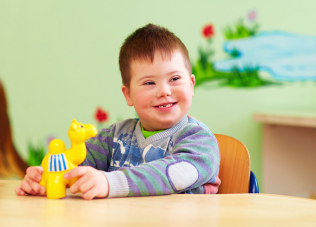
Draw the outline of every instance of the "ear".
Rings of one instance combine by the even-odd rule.
[[[124,85],[121,86],[122,92],[126,100],[128,106],[133,106],[133,104],[130,94],[130,90]]]
[[[70,129],[74,131],[75,131],[77,127],[76,128],[77,124],[77,121],[74,119],[71,124]]]
[[[190,77],[190,81],[192,93],[192,96],[194,96],[194,87],[196,82],[195,77],[196,76],[192,74]]]

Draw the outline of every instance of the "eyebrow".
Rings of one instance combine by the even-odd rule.
[[[156,76],[150,75],[146,75],[148,76],[144,76],[138,79],[137,82],[138,82],[145,79],[154,77]]]
[[[150,78],[157,77],[153,75],[147,75],[145,76],[144,76],[138,79],[137,82],[138,82],[145,79]],[[176,73],[180,73],[181,75],[181,71],[176,70],[174,71],[169,72],[165,75],[171,75]]]
[[[183,72],[176,70],[174,71],[172,71],[166,74],[169,75],[179,73],[181,74]]]

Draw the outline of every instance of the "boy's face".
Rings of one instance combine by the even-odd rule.
[[[131,65],[131,76],[130,87],[129,89],[123,85],[122,90],[128,105],[134,107],[140,119],[143,128],[148,131],[155,131],[170,128],[180,121],[186,114],[190,108],[194,91],[195,79],[194,75],[189,75],[184,63],[182,55],[179,51],[175,51],[172,56],[171,60],[167,59],[162,59],[160,52],[156,52],[153,63],[149,62],[133,61]]]

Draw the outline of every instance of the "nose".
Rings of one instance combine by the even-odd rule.
[[[160,97],[170,96],[171,94],[171,89],[169,85],[167,84],[163,84],[159,86],[156,87],[158,88],[157,95],[158,99]]]

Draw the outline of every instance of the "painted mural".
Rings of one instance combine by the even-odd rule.
[[[192,70],[196,77],[196,84],[198,86],[207,82],[214,82],[219,86],[227,86],[240,88],[279,85],[283,82],[306,81],[316,81],[316,37],[291,33],[282,31],[259,31],[260,25],[256,22],[257,12],[253,10],[248,13],[246,22],[242,19],[237,20],[234,24],[223,29],[222,33],[226,39],[223,45],[223,49],[230,57],[220,60],[213,59],[214,51],[212,47],[213,39],[215,35],[215,27],[212,23],[207,25],[202,28],[202,35],[206,41],[205,46],[200,46],[198,50],[199,56],[198,60],[192,64]],[[271,78],[262,78],[259,72],[267,72]]]
[[[192,71],[196,78],[196,86],[199,87],[208,84],[215,85],[210,87],[255,88],[270,86],[276,86],[281,87],[285,82],[306,81],[312,81],[316,82],[316,37],[300,34],[291,33],[279,30],[277,31],[262,31],[258,19],[258,12],[252,9],[244,18],[240,18],[229,24],[223,28],[219,28],[214,24],[210,23],[202,27],[201,32],[204,42],[199,45],[197,49],[198,53],[198,58],[192,61]],[[4,88],[0,80],[0,178],[22,178],[28,166],[35,166],[40,164],[47,150],[47,146],[51,140],[55,138],[53,135],[46,136],[46,141],[35,144],[29,141],[27,149],[28,159],[25,161],[20,157],[13,143],[9,119],[7,112],[7,105]],[[98,130],[109,125],[109,112],[98,106],[93,116],[96,121]],[[217,35],[222,35],[226,39],[222,45],[223,51],[228,55],[223,59],[215,59],[215,53],[214,40]],[[261,76],[264,71],[268,76]],[[117,121],[123,119],[118,116]]]

